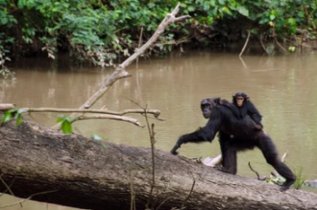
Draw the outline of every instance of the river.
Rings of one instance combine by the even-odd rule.
[[[179,136],[184,133],[193,131],[206,123],[200,112],[199,102],[203,98],[216,96],[231,100],[232,94],[238,91],[245,91],[263,115],[264,130],[271,136],[281,154],[287,153],[286,162],[296,173],[302,172],[305,179],[317,179],[317,77],[317,53],[301,55],[296,54],[284,56],[244,56],[242,61],[236,54],[201,52],[195,52],[187,52],[181,55],[177,54],[162,58],[146,59],[130,66],[128,70],[132,76],[116,83],[102,98],[94,107],[98,108],[104,106],[109,109],[118,111],[130,108],[138,108],[137,103],[142,106],[161,110],[161,117],[164,121],[150,120],[155,123],[156,141],[156,148],[169,151]],[[104,70],[94,67],[79,67],[66,65],[64,60],[56,61],[52,65],[41,59],[31,59],[20,63],[12,67],[16,74],[16,81],[0,81],[0,102],[14,103],[19,107],[44,107],[77,108],[93,93],[98,89],[98,84],[110,73],[111,69]],[[96,134],[103,137],[106,141],[137,146],[150,147],[150,142],[147,130],[127,123],[107,120],[89,120],[75,123],[75,132],[88,136]],[[272,169],[265,161],[260,151],[256,149],[238,154],[238,175],[242,176],[255,177],[248,167],[248,161],[262,175],[268,175]],[[208,143],[198,144],[185,144],[180,150],[180,154],[192,158],[197,157],[216,156],[219,152],[219,145],[217,139],[212,144]],[[55,125],[58,114],[48,113],[37,114],[33,113],[30,118],[46,126]],[[64,210],[71,208],[28,201],[23,204],[25,210],[35,209]],[[16,197],[1,196],[0,205],[17,201]],[[131,115],[139,119],[141,123],[146,124],[143,116]],[[16,207],[6,208],[6,210],[12,210]]]

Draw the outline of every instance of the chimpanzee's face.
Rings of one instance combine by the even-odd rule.
[[[236,99],[236,104],[238,107],[242,107],[244,103],[244,99],[245,101],[244,97],[240,96],[236,97],[235,101]]]
[[[211,98],[206,98],[208,99],[203,99],[201,102],[201,110],[204,117],[204,118],[208,119],[211,115],[213,107],[216,106],[216,102]]]

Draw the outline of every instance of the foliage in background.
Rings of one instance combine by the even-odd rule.
[[[14,119],[15,121],[16,119],[16,124],[17,126],[23,123],[23,118],[22,114],[26,112],[26,110],[24,109],[19,109],[13,108],[15,109],[12,109],[5,111],[3,115],[1,120],[1,124],[7,123],[8,122]]]
[[[121,56],[127,56],[138,46],[141,28],[143,30],[142,39],[147,40],[164,16],[174,8],[178,1],[174,0],[60,0],[0,0],[0,50],[3,62],[4,55],[14,58],[23,55],[34,55],[44,51],[50,58],[55,59],[57,52],[67,52],[78,60],[88,61],[101,66],[110,65]],[[181,0],[181,15],[190,14],[192,19],[183,24],[178,24],[170,27],[152,52],[166,53],[172,50],[174,45],[185,40],[200,47],[216,43],[223,47],[228,42],[234,42],[243,39],[247,31],[252,32],[252,36],[259,37],[265,41],[274,40],[294,42],[298,36],[306,39],[315,38],[317,19],[317,0],[256,0],[252,1],[244,0]]]
[[[14,73],[9,70],[5,64],[6,61],[10,61],[10,58],[6,56],[2,50],[0,49],[0,78],[8,79],[9,77],[13,78],[14,77]],[[0,47],[1,48],[1,45]]]

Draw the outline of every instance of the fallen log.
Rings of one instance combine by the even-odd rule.
[[[16,196],[41,201],[88,209],[124,209],[145,209],[146,204],[153,209],[167,209],[184,207],[191,210],[200,209],[311,209],[317,209],[317,194],[291,189],[285,192],[280,192],[278,186],[271,185],[257,180],[223,173],[211,168],[194,162],[184,157],[174,156],[165,151],[155,150],[156,180],[152,197],[148,196],[151,188],[151,151],[147,148],[140,148],[109,143],[98,142],[79,135],[63,135],[53,130],[43,128],[33,123],[25,122],[17,128],[14,123],[8,123],[0,127],[0,173],[1,177],[0,192],[7,193],[12,193]]]

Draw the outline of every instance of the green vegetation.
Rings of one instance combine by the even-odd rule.
[[[22,108],[20,109],[15,108],[5,111],[0,122],[0,125],[4,124],[12,120],[15,120],[16,122],[16,126],[18,126],[22,124],[23,122],[23,118],[22,114],[27,112],[27,110]],[[57,122],[61,124],[61,131],[65,134],[72,134],[73,131],[72,122],[71,118],[67,116],[62,116],[57,118]]]
[[[23,123],[23,118],[22,114],[27,111],[24,109],[19,109],[13,108],[15,109],[12,109],[5,111],[3,115],[1,120],[1,124],[7,123],[8,122],[14,119],[15,121],[16,119],[16,125],[18,126]]]
[[[110,65],[121,56],[128,56],[138,45],[142,28],[142,39],[147,40],[164,16],[174,8],[178,1],[174,0],[52,0],[0,0],[0,63],[3,70],[4,59],[8,56],[12,58],[28,55],[32,56],[45,52],[50,58],[54,59],[58,52],[66,52],[78,60],[89,61],[99,66]],[[181,0],[181,15],[189,14],[193,17],[187,22],[170,27],[157,45],[148,53],[166,53],[172,50],[175,44],[186,41],[192,46],[226,46],[225,44],[232,42],[243,41],[248,30],[258,40],[265,42],[274,40],[291,47],[298,45],[298,40],[315,38],[317,19],[317,0],[256,0],[252,1],[242,0]]]
[[[299,170],[295,171],[296,175],[296,180],[294,184],[294,188],[297,189],[301,189],[303,186],[305,182],[305,180],[303,176],[302,169],[301,167]]]
[[[58,117],[57,122],[60,123],[60,127],[62,132],[65,134],[72,134],[73,132],[72,120],[71,119],[69,116],[60,116],[62,117]]]

